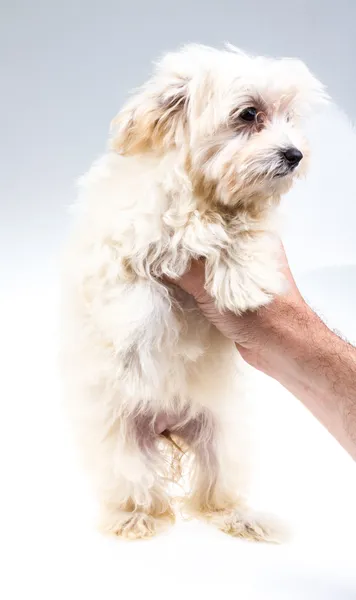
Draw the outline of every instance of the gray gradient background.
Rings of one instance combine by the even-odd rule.
[[[0,133],[0,368],[0,455],[5,459],[1,469],[1,542],[6,549],[0,596],[12,600],[33,595],[39,600],[143,598],[150,600],[163,593],[171,598],[237,598],[253,600],[350,600],[355,597],[356,481],[355,467],[334,441],[304,409],[271,379],[256,380],[262,428],[259,436],[260,466],[256,493],[264,508],[295,521],[301,544],[280,550],[267,546],[246,545],[196,523],[184,523],[148,545],[115,544],[95,534],[92,500],[74,456],[62,416],[56,358],[58,347],[58,253],[67,232],[67,206],[75,200],[75,180],[105,148],[109,124],[130,89],[143,81],[149,72],[151,61],[163,52],[190,41],[218,45],[227,40],[255,53],[302,57],[328,87],[331,95],[352,121],[356,116],[355,38],[356,6],[355,0],[244,1],[180,0],[123,1],[119,0],[0,0]],[[296,280],[311,304],[350,339],[356,340],[356,208],[355,191],[356,137],[346,116],[333,107],[326,117],[314,118],[311,133],[316,158],[308,179],[289,194],[284,203],[292,222],[287,248],[292,264],[303,268]]]
[[[356,3],[352,0],[299,0],[294,2],[279,0],[244,2],[237,0],[182,0],[178,3],[167,0],[134,1],[110,0],[95,1],[91,0],[9,0],[1,4],[0,34],[1,98],[0,124],[1,206],[0,233],[3,247],[12,249],[12,257],[17,267],[26,266],[27,271],[39,266],[50,268],[48,259],[59,247],[65,231],[66,217],[65,207],[74,199],[74,179],[86,170],[91,161],[104,150],[109,123],[130,89],[143,81],[149,72],[151,61],[164,51],[190,41],[218,45],[227,40],[253,52],[276,55],[300,56],[327,85],[333,98],[353,119],[356,115],[355,39]],[[8,277],[13,278],[14,263],[5,262],[3,266]]]

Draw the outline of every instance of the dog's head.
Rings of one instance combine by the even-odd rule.
[[[276,199],[290,188],[294,177],[304,172],[307,161],[308,147],[302,132],[303,119],[315,105],[327,99],[324,88],[301,61],[289,59],[276,60],[259,57],[250,57],[231,47],[223,51],[195,45],[186,47],[180,52],[169,54],[158,64],[155,75],[129,102],[114,121],[113,147],[122,154],[136,154],[152,152],[158,155],[174,151],[183,161],[196,194],[209,201],[232,207],[238,204],[256,206],[267,200]]]

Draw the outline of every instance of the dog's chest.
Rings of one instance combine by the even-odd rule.
[[[183,363],[195,363],[205,353],[206,348],[210,346],[210,335],[212,327],[203,315],[197,306],[194,298],[177,286],[173,284],[169,286],[171,296],[174,301],[171,306],[171,310],[173,310],[177,325],[177,331],[179,331],[178,342],[171,350],[172,354],[177,358],[179,362],[183,359]]]

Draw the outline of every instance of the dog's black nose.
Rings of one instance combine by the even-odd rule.
[[[290,166],[293,167],[297,166],[303,157],[303,155],[296,147],[292,146],[283,151],[282,153],[284,157]]]

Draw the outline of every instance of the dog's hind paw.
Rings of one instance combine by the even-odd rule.
[[[202,515],[206,521],[216,526],[222,531],[232,536],[258,542],[281,543],[289,540],[290,534],[285,524],[274,516],[261,513],[256,513],[239,509],[232,509],[234,510],[219,511]]]
[[[118,511],[117,513],[104,516],[101,521],[100,528],[103,532],[129,540],[143,539],[147,539],[159,533],[174,523],[174,514],[170,512],[159,516],[154,516],[141,512],[130,512]]]

